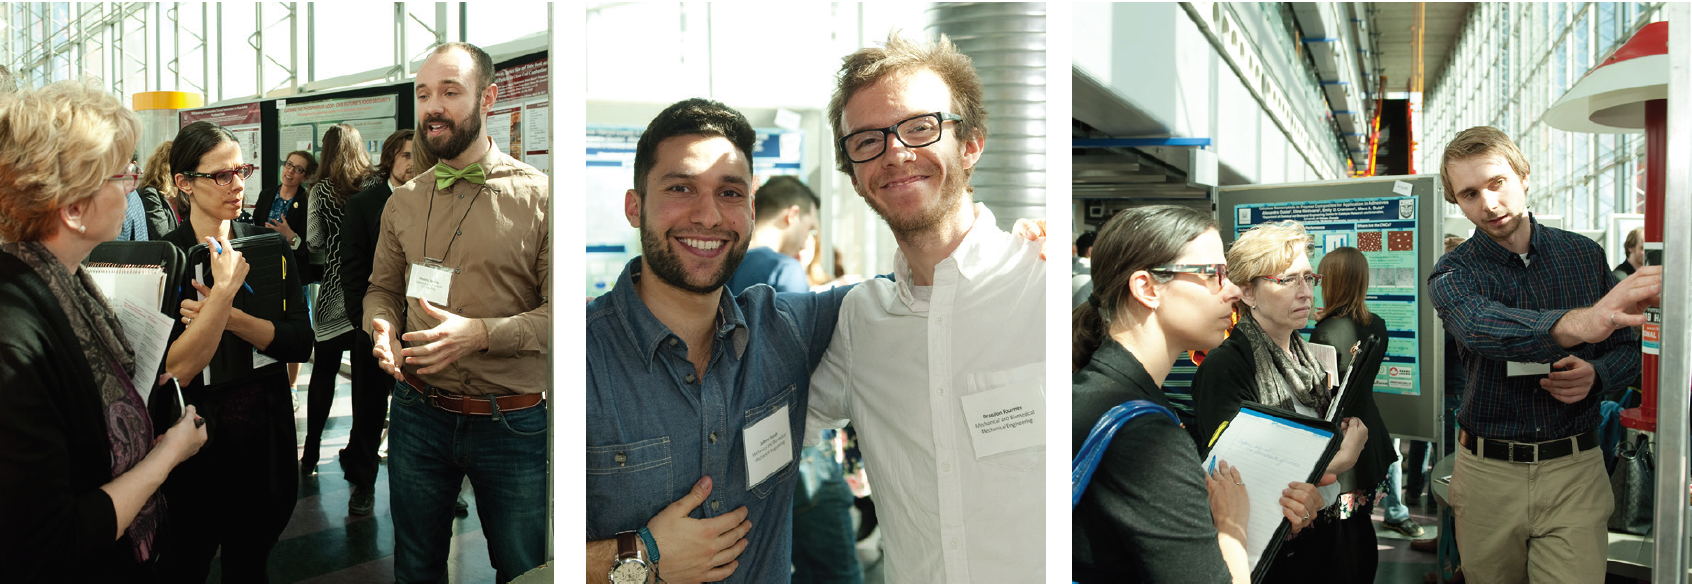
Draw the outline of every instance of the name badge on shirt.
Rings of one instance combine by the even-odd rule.
[[[961,402],[977,459],[1020,449],[1043,446],[1045,437],[1044,397],[1038,383],[1024,382],[988,391],[961,396]]]
[[[1546,375],[1550,374],[1551,370],[1550,364],[1542,363],[1507,362],[1507,377],[1539,375]]]
[[[766,480],[793,460],[793,450],[788,407],[784,406],[759,422],[743,429],[743,443],[747,460],[748,490]]]
[[[439,306],[446,307],[454,270],[437,264],[429,263],[413,263],[408,282],[406,295],[409,297],[422,298]]]

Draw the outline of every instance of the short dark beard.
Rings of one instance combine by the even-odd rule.
[[[700,284],[690,282],[679,258],[669,247],[670,234],[666,233],[661,240],[650,228],[646,216],[646,208],[642,205],[640,234],[645,263],[651,268],[652,274],[671,286],[697,294],[708,294],[719,290],[732,277],[748,250],[748,240],[738,234],[723,246],[730,247],[717,274],[712,276],[708,283]]]
[[[456,122],[441,117],[434,117],[423,120],[423,139],[428,145],[428,150],[435,154],[440,161],[452,160],[463,154],[475,140],[481,137],[483,129],[483,113],[478,99],[478,107],[461,128]],[[434,123],[446,124],[449,129],[446,145],[438,145],[432,142],[435,137],[427,137],[427,126]]]

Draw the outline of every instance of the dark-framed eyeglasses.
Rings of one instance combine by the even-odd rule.
[[[258,166],[251,164],[247,164],[231,169],[227,169],[210,173],[201,173],[189,171],[183,171],[184,175],[191,178],[206,178],[213,179],[218,185],[223,186],[229,185],[234,179],[237,174],[244,180],[250,178]]]
[[[1300,283],[1306,284],[1313,289],[1319,285],[1323,278],[1323,275],[1315,273],[1304,273],[1283,278],[1264,276],[1256,277],[1283,286]]]
[[[1172,264],[1160,265],[1149,268],[1148,272],[1168,275],[1185,274],[1197,275],[1203,278],[1207,287],[1213,294],[1221,291],[1223,282],[1227,280],[1227,265],[1223,263],[1215,263],[1211,264]]]
[[[303,174],[307,172],[307,168],[303,166],[293,164],[290,162],[284,161],[282,164],[284,171],[292,171]]]
[[[945,112],[935,112],[906,119],[886,128],[862,130],[848,135],[839,140],[838,144],[852,163],[864,163],[875,159],[886,151],[889,135],[895,136],[901,143],[910,148],[927,146],[939,141],[943,136],[943,123],[949,121],[962,121],[960,116]]]

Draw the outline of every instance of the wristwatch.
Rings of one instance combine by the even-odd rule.
[[[297,233],[293,238],[288,241],[290,248],[294,249],[298,249],[301,243],[301,238]]]
[[[644,556],[639,549],[640,538],[637,532],[632,531],[616,534],[617,555],[609,572],[609,582],[616,584],[640,584],[648,582],[649,568]]]

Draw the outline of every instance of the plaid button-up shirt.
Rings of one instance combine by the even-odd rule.
[[[1532,229],[1528,262],[1482,234],[1470,239],[1436,263],[1428,282],[1434,307],[1445,327],[1457,340],[1459,360],[1467,378],[1458,419],[1462,428],[1483,438],[1536,442],[1571,436],[1594,429],[1599,422],[1599,403],[1604,392],[1624,386],[1640,370],[1641,356],[1633,329],[1621,327],[1600,343],[1561,348],[1551,334],[1554,325],[1570,310],[1593,305],[1616,285],[1598,245],[1589,238],[1536,223],[1529,215]],[[1538,385],[1543,376],[1506,377],[1506,362],[1550,363],[1571,354],[1591,363],[1597,375],[1590,394],[1573,404],[1562,403]]]

